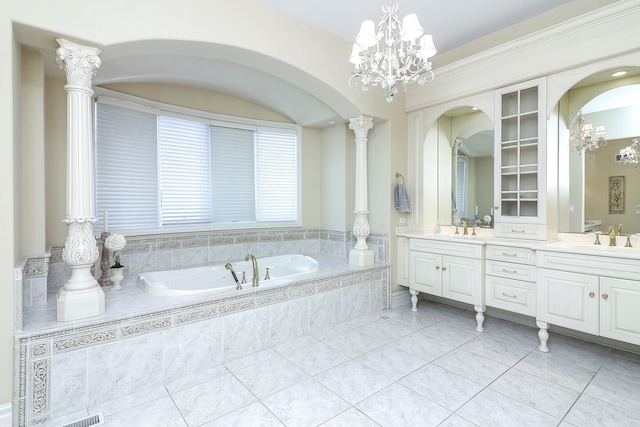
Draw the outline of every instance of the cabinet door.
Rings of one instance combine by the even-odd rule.
[[[454,300],[476,305],[483,305],[482,280],[482,261],[473,259],[443,256],[442,273],[442,296]]]
[[[495,186],[496,190],[495,221],[544,224],[545,170],[544,165],[545,119],[544,110],[545,106],[544,99],[545,93],[544,78],[497,90],[496,95],[496,116],[498,120],[496,127],[495,168]]]
[[[442,256],[440,255],[422,252],[410,251],[410,287],[422,292],[438,296],[442,296],[442,276],[441,272]]]
[[[537,276],[538,294],[537,319],[549,323],[592,334],[598,334],[598,276],[542,269],[538,269]]]
[[[636,281],[601,277],[600,280],[600,292],[599,296],[600,308],[600,334],[606,337],[635,344],[640,346],[640,282]]]
[[[409,267],[409,242],[408,238],[400,236],[401,237],[397,237],[397,260],[398,264],[396,281],[397,280],[398,285],[409,286],[410,282]]]

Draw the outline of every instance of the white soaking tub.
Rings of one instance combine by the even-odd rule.
[[[148,294],[163,296],[174,296],[219,293],[227,293],[236,289],[236,283],[230,271],[225,266],[225,262],[213,265],[180,269],[175,269],[147,272],[138,274],[137,283],[139,288]],[[287,282],[280,279],[285,279],[315,272],[320,268],[317,260],[308,256],[295,254],[266,257],[257,259],[259,270],[259,287],[263,288],[275,283],[281,284]],[[252,289],[252,283],[253,269],[251,261],[239,261],[231,263],[239,281],[242,281],[244,271],[247,283],[242,284],[243,289]],[[270,279],[264,280],[268,267]]]

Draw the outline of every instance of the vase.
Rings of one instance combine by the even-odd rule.
[[[122,288],[120,284],[123,279],[123,271],[124,267],[111,267],[111,281],[114,285],[112,289],[110,290],[114,291],[117,290],[121,290]]]

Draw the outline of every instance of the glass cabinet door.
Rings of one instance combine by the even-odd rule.
[[[496,135],[496,201],[495,212],[496,220],[518,219],[518,222],[536,222],[541,216],[542,191],[540,162],[542,158],[544,138],[544,129],[542,125],[544,121],[542,97],[539,84],[527,83],[498,90],[496,99],[498,123]]]

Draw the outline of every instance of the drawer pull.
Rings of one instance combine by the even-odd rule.
[[[525,230],[521,230],[511,229],[511,232],[514,233],[523,233],[527,232]]]
[[[516,253],[510,252],[502,252],[502,255],[505,256],[512,257],[516,257],[517,255]]]
[[[506,273],[517,274],[517,270],[510,269],[504,268],[502,268],[502,271]]]
[[[447,268],[446,267],[442,267],[442,271],[446,271]]]
[[[435,269],[438,270],[440,269],[440,266],[436,266]]]
[[[602,298],[606,300],[608,297],[608,295],[607,294],[603,294],[602,297]]]
[[[587,295],[590,295],[588,296],[592,298],[596,295],[595,294],[594,292],[591,292]]]
[[[502,295],[506,297],[513,298],[517,298],[517,295],[511,294],[505,293],[507,292],[502,292]]]

